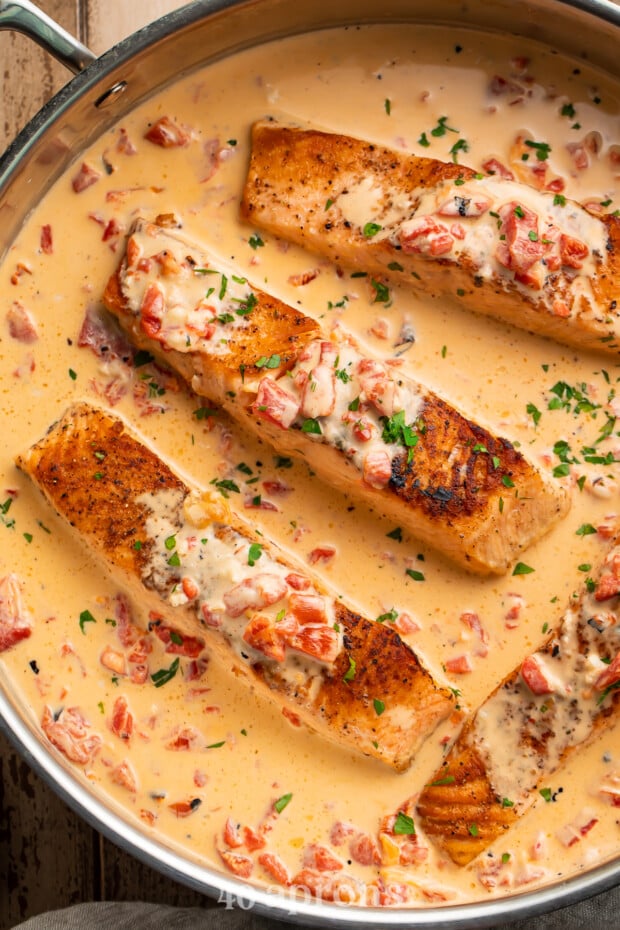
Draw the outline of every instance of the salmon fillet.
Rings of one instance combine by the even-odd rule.
[[[568,509],[569,497],[559,485],[542,474],[508,442],[471,421],[426,388],[360,349],[350,337],[326,338],[312,320],[257,289],[179,233],[139,219],[127,241],[126,251],[102,298],[136,345],[150,351],[176,370],[196,393],[222,406],[234,418],[273,444],[278,451],[300,457],[325,481],[368,504],[467,569],[482,573],[504,573],[518,554],[547,531]]]
[[[617,355],[620,351],[620,218],[611,214],[598,217],[564,196],[536,190],[528,185],[493,175],[482,175],[465,166],[414,156],[342,135],[290,127],[263,120],[253,126],[251,158],[241,208],[246,221],[326,256],[336,263],[393,281],[434,297],[450,297],[472,310],[580,348],[600,350]]]
[[[616,716],[620,704],[620,544],[620,526],[595,580],[586,585],[579,599],[568,608],[556,630],[538,651],[526,657],[519,667],[505,679],[467,722],[440,768],[419,796],[417,808],[422,828],[458,865],[466,865],[506,831],[531,805],[539,793],[550,793],[547,780],[573,752],[586,743]]]
[[[277,550],[231,515],[224,503],[189,487],[129,431],[121,420],[84,403],[70,408],[39,443],[17,461],[20,468],[27,473],[55,509],[106,564],[123,579],[139,602],[165,618],[171,628],[191,637],[202,635],[209,651],[228,669],[268,696],[290,716],[330,740],[401,770],[409,765],[420,744],[452,710],[454,698],[448,688],[440,687],[390,625],[369,621],[346,606],[307,572],[287,563]]]

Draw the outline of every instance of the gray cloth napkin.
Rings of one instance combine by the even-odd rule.
[[[163,930],[257,930],[291,930],[298,925],[261,916],[252,911],[217,907],[205,908],[180,908],[136,902],[103,902],[83,904],[34,917],[16,926],[11,930]],[[548,914],[496,925],[492,930],[620,930],[620,886],[580,903]],[[447,912],[446,922],[439,925],[448,930],[452,926]]]

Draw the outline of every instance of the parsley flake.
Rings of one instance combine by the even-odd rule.
[[[174,678],[178,670],[180,661],[178,656],[167,669],[161,669],[151,675],[151,678],[156,688],[161,687]]]
[[[85,636],[85,632],[84,625],[87,623],[95,623],[96,619],[89,610],[83,610],[79,616],[79,626],[82,632]]]
[[[343,677],[343,680],[348,683],[355,679],[356,671],[356,662],[349,654],[349,667]]]
[[[261,544],[257,543],[252,543],[249,548],[248,555],[248,566],[249,564],[252,568],[260,558],[263,552],[263,548]]]
[[[396,816],[394,823],[393,830],[394,834],[399,835],[415,835],[416,831],[413,819],[408,815],[402,811],[399,811]]]
[[[381,231],[382,227],[380,224],[373,222],[367,222],[363,227],[362,231],[365,238],[371,238],[378,234],[377,233]]]
[[[278,814],[282,813],[282,812],[288,805],[292,799],[293,795],[292,793],[288,793],[278,798],[274,803],[274,808]]]

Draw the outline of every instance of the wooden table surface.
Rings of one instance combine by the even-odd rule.
[[[15,752],[0,732],[0,930],[6,930],[30,916],[81,902],[97,900],[142,900],[186,906],[212,904],[201,895],[171,881],[124,853],[86,824],[57,797]],[[2,64],[2,92],[0,98],[1,151],[45,102],[71,78],[71,74],[23,35],[0,31],[0,60]],[[161,15],[184,4],[180,0],[40,0],[39,7],[98,55],[122,38]]]

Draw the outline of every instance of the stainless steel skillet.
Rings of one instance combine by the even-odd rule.
[[[453,24],[532,37],[588,61],[620,79],[620,64],[617,53],[620,34],[620,6],[607,0],[536,0],[526,3],[503,0],[470,3],[453,0],[385,0],[379,5],[369,0],[342,0],[338,3],[279,0],[199,0],[137,32],[98,59],[36,10],[27,0],[0,1],[0,28],[19,29],[38,41],[78,75],[38,113],[0,159],[0,254],[4,253],[36,202],[64,169],[107,128],[143,100],[174,79],[206,63],[276,37],[349,23],[394,22]],[[620,882],[620,859],[552,887],[483,904],[400,911],[350,908],[270,894],[190,860],[147,836],[87,790],[74,777],[71,771],[49,755],[22,709],[11,696],[0,688],[0,715],[10,740],[52,787],[87,820],[121,846],[164,873],[222,901],[238,901],[272,917],[325,926],[484,927],[566,905]]]

